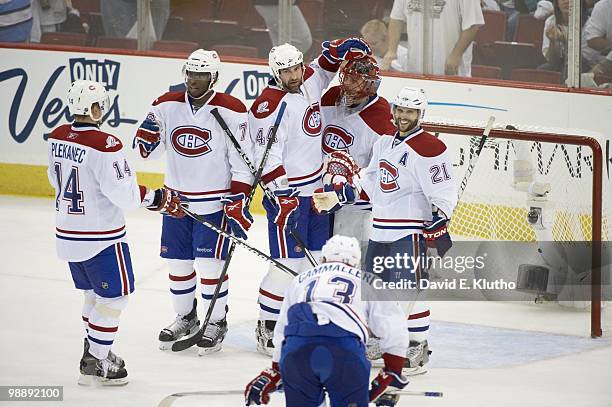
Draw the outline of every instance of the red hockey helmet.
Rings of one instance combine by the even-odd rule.
[[[364,98],[375,95],[380,85],[381,79],[379,74],[380,70],[375,59],[369,55],[364,57],[349,60],[340,71],[339,77],[341,85],[341,92],[340,96],[341,102],[348,106],[358,102]]]

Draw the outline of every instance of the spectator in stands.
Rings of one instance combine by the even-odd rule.
[[[306,54],[312,45],[312,36],[308,25],[299,7],[295,4],[295,0],[293,0],[291,10],[291,24],[292,30],[290,43],[300,50],[302,53]],[[253,5],[265,21],[270,34],[272,44],[275,46],[279,45],[279,11],[278,0],[252,0]]]
[[[371,47],[374,57],[379,65],[382,63],[384,56],[388,49],[387,30],[387,25],[381,20],[377,19],[373,19],[366,22],[362,27],[360,31],[361,36]]]
[[[502,8],[508,16],[507,26],[506,33],[506,41],[513,41],[515,31],[518,23],[519,15],[522,14],[529,14],[534,13],[537,7],[538,0],[507,0],[502,3]]]
[[[381,65],[381,69],[389,69],[392,61],[397,58],[397,50],[402,30],[402,21],[406,22],[408,38],[409,53],[406,72],[422,73],[423,61],[423,19],[422,4],[432,4],[433,44],[428,46],[432,46],[433,60],[432,74],[448,75],[471,76],[472,43],[480,26],[484,25],[484,20],[479,0],[447,0],[443,2],[414,2],[410,0],[395,0],[391,12],[388,30],[388,50]]]
[[[100,0],[103,23],[106,36],[113,37],[128,37],[136,37],[132,34],[136,32],[137,16],[137,0]],[[150,7],[153,27],[155,32],[151,34],[151,39],[160,40],[163,35],[169,15],[170,0],[150,0]]]
[[[567,46],[569,13],[569,6],[570,0],[553,0],[554,13],[545,20],[544,32],[542,42],[542,52],[547,62],[537,68],[540,69],[551,70],[561,72],[564,80],[567,76]]]
[[[608,54],[612,49],[612,0],[600,0],[595,4],[592,12],[583,29],[583,35],[582,54],[584,59],[588,62],[589,66],[593,67],[604,60]]]
[[[600,62],[594,67],[593,66],[592,72],[596,75],[612,75],[612,51],[610,51],[606,57],[605,59]]]
[[[500,6],[497,0],[480,0],[481,7],[484,12],[484,10],[495,11],[500,11]]]
[[[32,0],[33,18],[33,24],[30,41],[35,42],[40,42],[41,34],[44,32],[53,32],[60,31],[60,27],[67,19],[69,13],[79,15],[79,11],[72,7],[72,0]]]
[[[2,0],[0,3],[0,42],[25,42],[29,40],[33,22],[32,7],[31,0]]]
[[[533,15],[537,19],[546,21],[550,16],[554,14],[554,6],[552,1],[546,0],[542,0],[537,3],[537,7]]]

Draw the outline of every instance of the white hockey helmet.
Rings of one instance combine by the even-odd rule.
[[[186,83],[187,79],[187,72],[206,73],[211,73],[211,81],[208,89],[212,89],[218,78],[221,62],[219,57],[216,51],[212,50],[197,49],[189,55],[182,68],[182,72]]]
[[[73,115],[87,115],[93,120],[100,123],[110,108],[110,99],[106,90],[102,84],[97,82],[84,80],[76,80],[72,85],[68,92],[67,101],[70,113]],[[101,116],[98,118],[94,118],[92,114],[92,106],[97,103],[101,111]]]
[[[328,240],[322,248],[321,258],[323,262],[339,262],[347,264],[353,267],[359,267],[361,260],[361,251],[359,243],[356,238],[339,235],[334,235]]]
[[[419,88],[403,87],[393,101],[392,106],[399,106],[411,109],[415,109],[420,111],[419,122],[423,119],[428,105],[427,99],[424,90]]]
[[[269,66],[272,72],[272,75],[278,86],[283,86],[280,78],[280,70],[294,66],[299,64],[303,64],[303,53],[291,44],[286,43],[272,48],[269,53]]]

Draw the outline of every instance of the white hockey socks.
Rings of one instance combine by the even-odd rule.
[[[221,271],[225,262],[221,260],[210,258],[196,258],[194,265],[200,277],[200,283],[202,302],[205,316],[209,308],[217,284],[218,284]],[[226,274],[222,283],[213,311],[209,322],[213,322],[221,320],[225,317],[226,311],[225,311],[228,298],[228,292],[229,276]]]
[[[422,342],[428,339],[428,335],[430,322],[430,310],[428,304],[424,301],[416,301],[407,319],[407,323],[406,325],[409,332],[410,340],[413,341]]]
[[[169,287],[172,298],[172,302],[174,310],[177,314],[182,316],[186,315],[192,310],[197,281],[196,273],[194,269],[194,261],[188,260],[167,259],[168,265],[170,270],[169,277]]]
[[[87,336],[89,329],[88,330],[89,322],[89,317],[94,306],[96,301],[96,293],[92,290],[83,290],[84,297],[84,301],[82,311],[82,320],[84,325],[85,331],[85,336]]]
[[[88,331],[88,339],[90,346],[89,352],[98,359],[106,359],[114,341],[118,328],[120,315],[122,311],[127,305],[129,297],[125,296],[114,298],[106,298],[96,295],[96,302],[89,316]]]
[[[280,311],[285,292],[287,287],[293,278],[273,265],[271,265],[260,286],[259,292],[258,303],[260,307],[259,319],[277,321],[279,318]],[[277,261],[294,270],[298,271],[302,269],[303,261],[308,261],[300,258],[284,258]]]

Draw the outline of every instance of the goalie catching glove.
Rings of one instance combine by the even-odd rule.
[[[177,192],[163,187],[156,190],[147,192],[143,200],[143,204],[148,209],[152,211],[158,211],[176,218],[181,218],[185,216],[185,213],[181,204],[188,208],[187,202],[181,200],[182,196]]]
[[[224,205],[224,212],[229,225],[233,234],[242,239],[247,239],[247,232],[253,223],[253,219],[246,205],[246,197],[244,193],[239,193],[225,196],[221,201]]]
[[[281,376],[278,364],[273,362],[272,368],[265,369],[246,386],[244,394],[246,407],[254,404],[259,405],[268,403],[270,399],[270,393],[280,389],[282,386]]]
[[[359,174],[360,169],[350,154],[344,151],[334,151],[327,156],[324,165],[325,168],[323,178],[324,187],[316,190],[312,198],[313,206],[317,213],[322,214],[332,213],[340,209],[341,205],[349,205],[354,203],[361,193]]]

